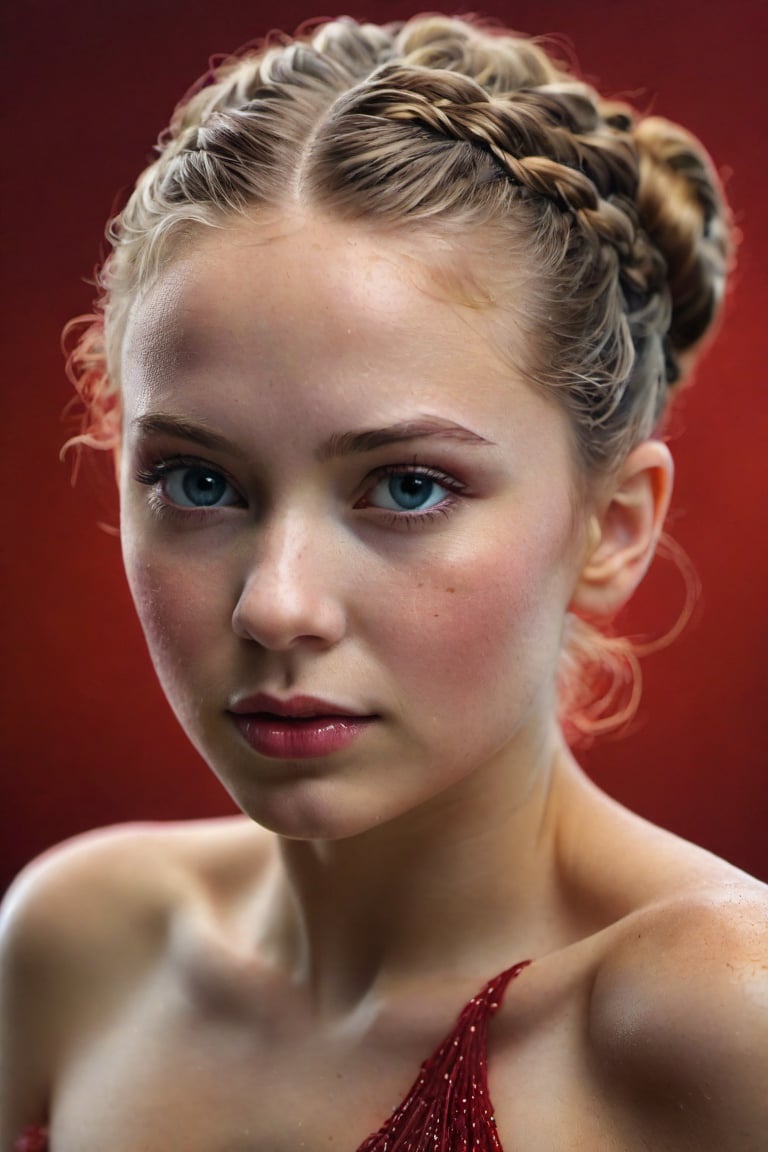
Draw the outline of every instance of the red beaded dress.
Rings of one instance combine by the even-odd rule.
[[[434,1053],[422,1065],[417,1078],[404,1100],[379,1130],[366,1139],[356,1152],[502,1152],[488,1089],[486,1049],[489,1020],[499,1007],[508,985],[531,961],[523,961],[493,978],[463,1009],[454,1027]],[[50,1152],[46,1127],[27,1127],[14,1144],[13,1152]]]

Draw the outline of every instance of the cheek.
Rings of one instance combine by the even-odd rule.
[[[454,692],[466,702],[475,695],[487,698],[508,696],[511,688],[556,672],[567,597],[563,579],[563,559],[547,539],[526,547],[517,542],[485,549],[477,549],[430,566],[410,580],[409,586],[390,599],[400,619],[400,628],[391,627],[399,650],[398,663],[403,685],[422,679],[422,692],[433,686],[435,693]]]
[[[180,563],[178,557],[164,557],[160,549],[146,551],[128,536],[123,537],[123,556],[125,569],[134,602],[154,665],[166,690],[172,692],[177,672],[181,669],[188,681],[194,668],[201,667],[200,656],[205,652],[210,657],[215,636],[229,627],[230,619],[217,593],[223,585],[207,568],[193,562]]]

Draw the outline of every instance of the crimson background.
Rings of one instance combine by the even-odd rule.
[[[3,761],[0,797],[0,885],[34,854],[65,837],[100,824],[133,819],[171,819],[231,812],[230,802],[175,725],[154,678],[121,574],[118,541],[98,525],[116,521],[114,492],[105,461],[86,467],[75,490],[56,455],[65,434],[59,416],[69,395],[57,343],[65,320],[89,309],[94,291],[83,281],[103,253],[102,228],[118,191],[131,185],[178,96],[205,67],[209,53],[230,50],[275,26],[291,29],[314,12],[301,3],[169,0],[6,0],[3,8],[5,105],[2,241],[7,263],[2,299],[2,459]],[[575,44],[583,71],[604,88],[683,122],[706,140],[724,176],[744,241],[722,338],[703,366],[672,431],[679,478],[670,527],[698,570],[704,589],[695,619],[675,645],[645,661],[646,685],[641,714],[627,737],[604,741],[583,758],[591,774],[611,793],[648,816],[768,879],[768,813],[764,775],[766,719],[766,493],[768,424],[762,351],[768,310],[765,214],[766,6],[759,0],[645,0],[520,0],[506,5],[497,0],[485,10],[525,32],[560,32]],[[674,569],[660,562],[626,621],[630,630],[659,630],[673,620],[683,593]],[[377,20],[402,18],[413,11],[407,3],[352,0],[350,14]]]

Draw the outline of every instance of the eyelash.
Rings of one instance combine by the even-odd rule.
[[[383,509],[377,509],[380,518],[390,525],[396,527],[413,528],[449,515],[453,509],[457,505],[466,486],[454,477],[440,470],[421,465],[414,461],[409,464],[389,465],[376,469],[366,490],[369,493],[381,480],[391,476],[416,475],[433,481],[447,490],[448,494],[439,504],[422,511],[410,512],[406,510],[398,511]]]
[[[185,508],[175,505],[158,491],[161,482],[173,473],[187,469],[202,469],[222,477],[232,489],[240,495],[241,504],[228,505],[224,507],[244,507],[246,503],[237,486],[224,470],[197,457],[182,455],[175,455],[162,458],[147,466],[137,468],[134,477],[138,483],[152,489],[149,494],[149,505],[152,512],[161,517],[186,519],[192,517],[198,517],[207,511],[204,507],[196,508]],[[214,512],[221,510],[214,507],[209,510]]]
[[[374,508],[379,514],[378,518],[391,526],[410,529],[448,515],[460,500],[467,486],[454,477],[437,469],[422,465],[415,460],[408,464],[387,465],[375,470],[367,482],[365,497],[382,480],[389,476],[416,475],[433,481],[446,489],[448,495],[438,504],[423,511],[377,509],[375,505],[355,503],[356,508]],[[163,479],[178,471],[195,468],[204,469],[221,476],[238,493],[237,486],[224,470],[199,458],[185,455],[177,455],[159,459],[151,465],[137,468],[134,478],[138,483],[154,490],[149,493],[150,511],[162,517],[186,518],[197,517],[208,510],[204,508],[182,508],[172,503],[157,490]],[[226,505],[222,507],[245,507],[245,499],[241,496],[242,504]],[[221,508],[212,507],[209,511],[216,512]]]

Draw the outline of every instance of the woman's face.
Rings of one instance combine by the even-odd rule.
[[[207,231],[176,260],[130,314],[123,355],[124,448],[121,469],[122,539],[128,577],[160,681],[183,727],[247,814],[288,837],[333,838],[353,834],[411,811],[482,769],[512,772],[555,731],[555,674],[564,618],[578,573],[582,537],[574,496],[575,467],[566,418],[557,406],[527,385],[494,350],[489,315],[430,290],[427,241],[402,243],[361,227],[307,217]]]

